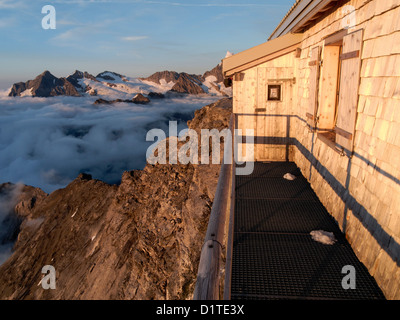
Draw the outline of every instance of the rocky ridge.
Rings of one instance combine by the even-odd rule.
[[[10,91],[9,96],[20,96],[23,91],[30,90],[30,95],[36,97],[46,97],[63,95],[68,96],[79,96],[81,95],[76,88],[70,81],[65,78],[58,78],[53,75],[48,71],[44,71],[43,73],[38,76],[33,80],[30,80],[26,82],[21,82],[14,84]]]
[[[169,71],[157,72],[146,78],[133,79],[114,72],[106,71],[99,73],[96,77],[87,72],[77,70],[72,74],[65,78],[57,78],[48,71],[46,71],[39,75],[33,80],[15,83],[10,90],[8,95],[13,97],[20,96],[45,97],[60,96],[76,96],[76,97],[88,95],[94,96],[101,95],[100,91],[113,95],[118,94],[122,95],[143,93],[143,84],[149,84],[150,88],[145,94],[152,92],[163,94],[169,93],[176,94],[215,94],[223,96],[230,96],[230,90],[226,88],[223,82],[222,65],[220,64],[210,71],[206,72],[202,75],[189,74],[184,72],[180,73],[173,71]]]
[[[21,187],[10,214],[21,220],[13,255],[0,267],[0,299],[192,299],[200,253],[217,184],[220,165],[148,165],[143,169],[123,173],[121,185],[110,185],[82,174],[67,186],[48,195],[39,189],[25,186]],[[188,122],[189,127],[200,133],[201,129],[222,129],[228,126],[232,105],[231,99],[223,99],[196,112],[194,119]],[[53,265],[56,271],[56,290],[45,290],[41,287],[42,269],[46,265]],[[0,194],[16,187],[9,184],[0,185]]]
[[[206,93],[203,88],[202,85],[202,80],[199,76],[191,75],[190,75],[186,73],[181,73],[179,77],[173,87],[172,86],[171,92],[181,93],[196,94],[201,94]]]
[[[225,86],[223,85],[224,79],[222,68],[222,64],[220,63],[210,71],[206,71],[203,75],[188,74],[183,72],[179,73],[172,71],[157,72],[146,78],[141,78],[141,80],[153,82],[160,85],[163,81],[166,83],[173,83],[173,86],[170,91],[172,92],[190,94],[202,94],[212,92],[220,94],[224,96],[228,96]]]
[[[172,71],[163,71],[161,72],[157,72],[146,78],[139,78],[142,80],[149,81],[155,83],[161,84],[161,80],[163,80],[168,83],[171,82],[176,82],[178,79],[180,75],[178,72]]]
[[[221,83],[225,80],[224,79],[222,68],[222,64],[223,63],[219,64],[211,70],[210,71],[206,71],[203,75],[203,79],[206,79],[211,76],[215,78],[217,80],[213,80],[217,83]]]
[[[132,99],[131,100],[127,99],[124,100],[122,99],[109,100],[103,99],[102,98],[98,99],[94,102],[95,105],[102,104],[111,104],[124,102],[127,103],[142,104],[146,104],[150,103],[150,99],[147,97],[146,97],[139,93]],[[152,96],[156,98],[161,98],[161,96],[157,95],[157,96],[148,94],[150,95],[148,96]]]

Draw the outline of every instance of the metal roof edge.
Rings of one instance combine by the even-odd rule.
[[[268,39],[269,40],[270,40],[277,37],[278,36],[274,37],[275,34],[278,34],[278,30],[282,29],[283,24],[292,16],[297,16],[304,8],[307,5],[314,0],[296,0],[296,1],[286,14],[278,25],[272,33]],[[301,3],[301,7],[300,5]]]
[[[296,2],[288,12],[267,40],[272,40],[286,34],[290,32],[295,32],[299,29],[299,25],[304,25],[310,20],[319,12],[332,2],[337,2],[337,0],[297,0]]]

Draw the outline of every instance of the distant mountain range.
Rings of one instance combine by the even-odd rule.
[[[208,94],[224,96],[231,96],[231,89],[225,87],[223,82],[222,65],[220,64],[211,70],[206,72],[202,75],[196,75],[171,71],[157,72],[146,78],[130,78],[114,72],[106,71],[94,76],[89,73],[76,70],[75,72],[67,77],[58,78],[53,75],[49,71],[45,71],[33,80],[15,83],[8,94],[13,97],[20,96],[44,97],[61,96],[85,96],[89,95],[94,96],[114,96],[114,99],[124,97],[125,99],[116,99],[122,101],[131,100],[133,96],[137,97],[138,94],[145,95],[149,98],[153,97],[158,98],[163,97],[165,93],[192,94]]]

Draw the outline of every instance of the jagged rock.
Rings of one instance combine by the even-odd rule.
[[[81,96],[77,90],[74,85],[69,82],[66,78],[58,78],[52,75],[49,71],[44,71],[41,75],[37,76],[34,80],[28,80],[25,84],[21,83],[14,84],[8,96],[20,96],[23,91],[27,90],[31,90],[32,96],[41,97],[46,97],[62,95],[73,96]]]
[[[83,173],[79,174],[79,175],[77,179],[84,180],[92,180],[92,175],[84,173]]]
[[[22,82],[14,83],[9,94],[9,96],[18,96],[27,89],[26,87],[26,83]]]
[[[91,90],[91,88],[87,86],[82,86],[79,82],[80,79],[89,79],[94,81],[99,82],[94,76],[87,72],[82,72],[78,70],[74,70],[76,71],[71,75],[67,77],[67,80],[74,86],[84,92]]]
[[[100,104],[104,104],[123,103],[121,102],[129,103],[142,104],[146,104],[150,103],[150,99],[145,97],[141,94],[137,94],[132,100],[126,100],[128,99],[122,100],[124,99],[106,100],[101,98],[97,99],[94,103],[96,105]]]
[[[94,103],[95,105],[102,104],[111,104],[114,102],[110,101],[100,98],[101,99],[97,99]]]
[[[159,84],[161,83],[161,80],[165,80],[166,82],[167,83],[172,82],[176,82],[178,79],[180,75],[180,74],[174,71],[163,71],[161,72],[157,72],[146,78],[141,78],[139,79],[149,81]]]
[[[201,86],[201,81],[198,76],[195,76],[184,73],[181,73],[176,83],[172,88],[170,91],[172,92],[190,94],[200,94],[205,93],[205,92]]]
[[[50,93],[50,96],[61,96],[59,95],[66,96],[74,96],[78,97],[82,95],[77,91],[77,90],[74,85],[64,78],[60,78],[61,83],[60,83],[53,88]]]
[[[205,79],[210,76],[214,76],[216,78],[215,82],[218,83],[220,83],[224,81],[224,78],[222,70],[222,64],[219,64],[210,71],[205,72],[203,75],[203,79]]]
[[[150,81],[155,83],[160,84],[163,79],[167,83],[173,82],[175,84],[170,91],[178,93],[197,94],[205,93],[201,86],[203,81],[202,76],[198,75],[183,73],[179,73],[172,71],[165,71],[161,72],[157,72],[149,77],[145,78],[141,78],[141,80]]]
[[[109,81],[113,81],[118,80],[119,77],[122,80],[126,80],[126,77],[120,74],[114,72],[108,71],[104,71],[96,76],[96,78],[98,78]]]
[[[140,93],[136,95],[132,100],[133,103],[138,104],[146,104],[150,103],[150,99],[144,96]]]
[[[143,169],[123,173],[121,185],[109,185],[82,174],[65,188],[46,195],[37,190],[36,201],[30,201],[31,195],[26,196],[25,202],[19,202],[15,207],[25,212],[13,255],[0,268],[0,299],[136,299],[141,300],[158,299],[191,299],[193,293],[201,251],[219,175],[220,165],[158,165],[148,165]],[[231,112],[231,100],[223,99],[196,112],[194,119],[187,124],[199,133],[201,129],[223,128],[228,126]],[[51,264],[56,270],[56,290],[45,290],[40,286],[42,267]]]
[[[10,184],[12,183],[4,183],[0,185],[0,245],[6,245],[15,242],[20,233],[20,229],[23,229],[28,222],[33,218],[32,213],[36,205],[41,205],[42,202],[48,195],[40,189],[29,186]],[[16,249],[17,245],[13,247]]]
[[[154,92],[150,92],[148,95],[149,98],[156,99],[161,99],[165,98],[165,95],[161,93]]]

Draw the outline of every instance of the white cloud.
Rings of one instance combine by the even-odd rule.
[[[0,28],[3,28],[14,27],[16,22],[16,18],[12,17],[7,17],[9,18],[1,19],[0,22]]]
[[[95,38],[110,32],[109,26],[114,24],[115,20],[111,19],[107,19],[100,22],[88,22],[82,23],[71,20],[64,20],[56,24],[66,26],[63,28],[70,26],[68,30],[65,31],[61,28],[56,30],[59,32],[57,35],[50,39],[50,43],[57,46],[87,46],[89,40],[95,39]]]
[[[6,0],[0,0],[0,9],[10,9],[19,8],[25,5],[20,1]]]
[[[52,39],[55,41],[67,41],[75,39],[81,34],[79,28],[75,28],[77,29],[71,29],[59,34]]]
[[[82,26],[83,24],[83,23],[78,21],[72,20],[62,19],[58,19],[57,21],[57,25],[76,26]]]
[[[137,41],[146,39],[150,38],[147,36],[129,36],[125,37],[120,38],[125,41]]]
[[[160,128],[168,132],[167,127],[168,115],[186,112],[190,113],[220,98],[214,97],[189,96],[182,98],[170,98],[152,101],[149,105],[141,106],[128,103],[120,103],[112,105],[93,105],[94,97],[75,98],[71,97],[31,98],[13,98],[0,95],[0,184],[4,182],[20,182],[41,188],[47,192],[64,187],[82,172],[92,174],[94,178],[111,183],[118,183],[124,171],[144,168],[146,149],[154,142],[145,142],[146,132],[154,128]],[[180,124],[181,130],[186,125],[185,121]]]
[[[127,37],[122,37],[121,40],[126,41],[137,41],[146,39],[150,38],[147,36],[125,36]]]
[[[63,32],[61,32],[49,40],[49,43],[56,46],[63,47],[81,47],[82,43],[84,39],[90,37],[89,30],[84,27],[76,27]]]
[[[50,39],[50,43],[57,46],[63,47],[68,46],[66,47],[76,46],[80,47],[85,42],[95,35],[100,33],[101,31],[92,26],[79,26],[60,33],[54,37]]]

